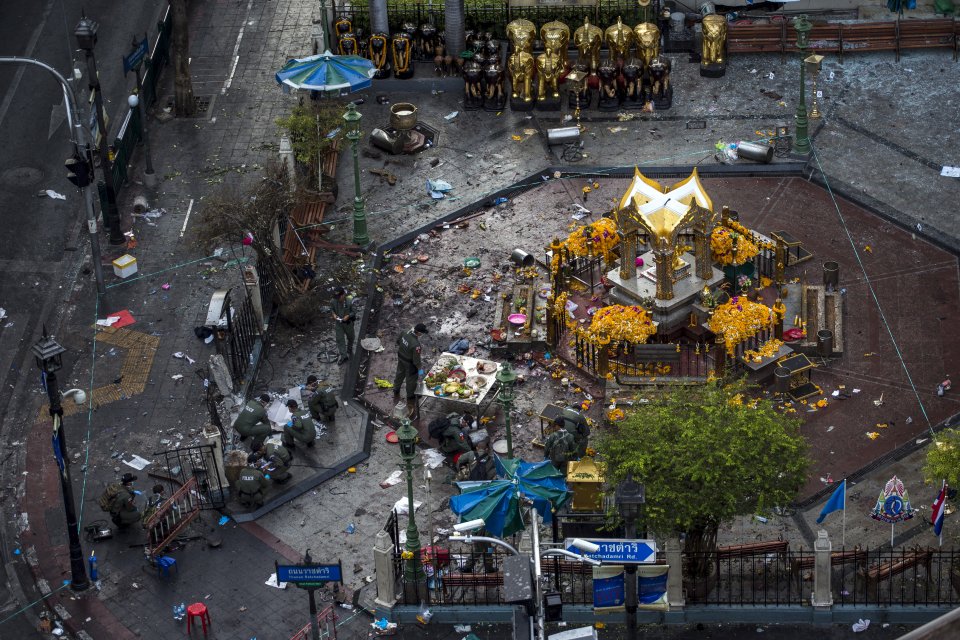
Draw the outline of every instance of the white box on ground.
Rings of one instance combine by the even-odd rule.
[[[137,260],[133,255],[125,254],[112,261],[114,272],[119,278],[125,278],[136,273],[138,269]]]
[[[564,631],[549,635],[547,640],[597,640],[596,628],[589,626]]]

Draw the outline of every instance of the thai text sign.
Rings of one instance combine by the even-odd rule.
[[[565,539],[564,546],[566,550],[608,564],[633,564],[654,563],[656,559],[656,545],[654,540],[638,539],[589,539],[588,541],[601,547],[597,552],[591,553],[583,552],[572,545],[573,539]]]
[[[326,565],[319,564],[315,565],[276,565],[278,582],[288,582],[304,586],[333,582],[342,582],[342,573],[340,564],[332,564]]]

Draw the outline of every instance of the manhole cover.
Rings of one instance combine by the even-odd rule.
[[[43,173],[38,169],[31,167],[16,167],[4,171],[0,176],[0,183],[12,186],[22,186],[35,184],[42,179]]]
[[[696,121],[686,121],[686,129],[690,130],[691,129],[705,129],[706,125],[706,121],[702,120]]]
[[[208,95],[202,96],[195,95],[194,100],[195,110],[191,118],[205,118],[209,111],[213,97]],[[166,99],[166,105],[171,111],[171,113],[175,113],[175,98],[171,96]]]

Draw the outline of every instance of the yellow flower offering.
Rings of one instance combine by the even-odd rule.
[[[580,258],[592,253],[595,257],[601,255],[606,256],[616,247],[620,239],[615,221],[610,218],[602,218],[588,225],[578,227],[569,235],[565,243],[569,251]]]
[[[771,310],[764,305],[749,300],[744,296],[733,297],[729,302],[717,307],[709,321],[709,328],[715,333],[722,336],[728,354],[733,355],[736,346],[770,325],[771,319]]]
[[[816,402],[816,406],[819,408],[823,408],[829,405],[827,399],[823,398]]]
[[[611,409],[607,414],[607,419],[612,422],[616,422],[625,419],[625,414],[624,410],[619,408]]]
[[[734,231],[724,226],[716,226],[711,233],[710,246],[714,260],[724,265],[741,265],[754,257],[759,253],[759,249],[749,235]]]
[[[866,434],[869,439],[874,440],[878,438],[880,434],[878,433],[880,432],[867,432]]]
[[[765,343],[759,348],[755,350],[748,350],[744,352],[744,358],[750,361],[757,363],[762,362],[763,358],[775,356],[783,345],[782,341],[775,339],[771,339]]]
[[[596,344],[604,345],[613,342],[624,341],[636,344],[645,344],[650,337],[656,333],[656,328],[646,310],[638,306],[610,305],[600,309],[593,315],[590,327],[586,331],[587,338]]]

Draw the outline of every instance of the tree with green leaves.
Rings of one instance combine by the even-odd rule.
[[[922,471],[925,482],[933,485],[939,490],[941,482],[945,480],[950,487],[960,487],[960,429],[947,429],[936,435],[936,439],[930,446],[927,452],[926,461]]]
[[[684,551],[693,552],[687,571],[699,576],[709,575],[714,564],[708,555],[716,549],[718,525],[740,515],[758,513],[789,504],[804,481],[807,467],[806,444],[799,431],[800,420],[777,409],[769,399],[753,395],[754,390],[742,381],[726,383],[661,388],[650,398],[628,410],[626,418],[600,434],[595,446],[607,465],[607,480],[613,487],[629,473],[647,489],[641,522],[650,531],[662,537],[685,533]]]

